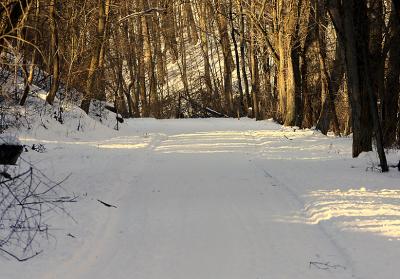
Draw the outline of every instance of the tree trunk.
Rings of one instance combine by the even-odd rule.
[[[105,39],[104,37],[105,33],[106,25],[106,4],[104,0],[98,0],[98,21],[96,38],[88,73],[85,89],[84,97],[81,104],[81,108],[87,113],[89,112],[90,106],[91,101],[94,96],[99,95],[93,92],[95,88],[95,82],[97,82],[98,74],[100,63],[102,50],[102,46]],[[110,0],[106,0],[109,3]]]
[[[363,90],[362,77],[360,75],[362,72],[360,68],[365,67],[360,60],[360,50],[362,53],[362,49],[359,44],[365,35],[366,32],[361,30],[360,21],[361,16],[357,14],[363,11],[358,9],[354,0],[347,0],[343,2],[343,11],[344,17],[343,21],[344,33],[344,41],[346,62],[347,74],[348,90],[352,113],[353,145],[353,157],[358,157],[360,153],[372,150],[372,137],[369,122],[369,114],[368,98],[365,94],[365,90]]]
[[[197,28],[196,25],[192,8],[192,4],[188,1],[184,3],[184,13],[186,21],[187,28],[189,37],[192,44],[197,44],[198,40]]]
[[[284,125],[289,126],[295,126],[296,124],[297,115],[296,92],[296,85],[295,68],[298,68],[298,58],[296,50],[292,50],[290,54],[287,56],[287,60],[286,91],[286,113]]]
[[[398,20],[397,22],[399,23],[400,21],[400,0],[393,0],[393,3],[395,14],[396,15]]]
[[[250,57],[251,79],[252,100],[253,110],[253,115],[256,120],[261,120],[262,118],[260,114],[259,106],[260,80],[259,76],[258,49],[256,42],[256,28],[254,18],[252,18],[250,27],[251,37],[249,53]],[[255,11],[255,6],[253,3],[252,7],[252,11],[256,12]]]
[[[239,97],[239,107],[237,108],[239,112],[239,115],[243,115],[245,111],[244,100],[244,96],[242,82],[240,66],[240,62],[238,46],[236,38],[234,23],[233,14],[232,0],[229,0],[229,17],[231,28],[231,36],[234,48],[235,55],[236,69],[238,83]]]
[[[157,82],[155,72],[155,66],[153,58],[153,53],[151,41],[151,35],[152,27],[151,18],[145,16],[141,16],[142,24],[142,32],[144,40],[144,62],[147,68],[147,72],[149,81],[149,86],[150,108],[150,115],[158,119],[160,115],[160,110],[158,98],[157,87]],[[149,10],[148,0],[142,0],[143,10]]]
[[[26,78],[24,92],[20,100],[20,101],[19,105],[24,106],[28,97],[28,95],[30,91],[30,87],[33,81],[34,75],[37,51],[36,48],[34,48],[31,55],[31,59],[30,63],[28,76]],[[36,0],[35,14],[36,18],[38,18],[40,10],[40,4],[39,0]],[[33,43],[37,44],[38,38],[38,32],[35,32]],[[34,28],[37,29],[38,25],[38,21],[35,21]]]
[[[283,30],[279,30],[278,33],[278,45],[277,45],[279,57],[280,57],[279,62],[277,66],[277,77],[278,99],[279,97],[278,106],[278,113],[277,118],[283,123],[285,119],[286,111],[287,96],[286,85],[285,78],[286,80],[285,71],[286,63],[284,62],[288,59],[286,59],[286,54],[284,42],[284,37]]]
[[[174,62],[176,62],[178,58],[178,49],[177,51],[178,44],[176,38],[176,26],[175,17],[174,2],[172,1],[165,1],[165,12],[162,14],[161,19],[162,32],[164,39],[166,47],[166,48],[170,53]]]
[[[383,102],[383,114],[382,112],[383,124],[384,144],[387,148],[393,146],[396,142],[396,131],[399,120],[398,112],[399,110],[399,101],[400,83],[399,79],[400,75],[400,52],[398,48],[400,44],[400,23],[397,19],[394,10],[391,16],[393,23],[391,29],[391,35],[392,39],[389,51],[388,65]]]
[[[233,103],[232,96],[233,92],[232,83],[233,59],[231,51],[231,46],[229,38],[228,24],[225,15],[227,14],[227,10],[225,4],[221,3],[221,0],[216,3],[218,3],[218,10],[219,12],[217,16],[217,22],[219,33],[221,40],[221,44],[223,55],[224,61],[223,65],[224,67],[224,71],[223,75],[224,79],[224,84],[223,88],[224,96],[224,101],[225,113],[230,116],[234,115]]]
[[[244,92],[246,99],[245,108],[246,106],[246,112],[251,105],[252,101],[251,99],[249,86],[248,75],[246,69],[246,51],[245,30],[245,17],[243,12],[243,8],[242,1],[240,0],[236,0],[237,10],[239,11],[240,23],[240,56],[241,74],[243,78],[244,88]]]
[[[207,31],[208,29],[208,24],[207,19],[208,11],[207,2],[201,2],[199,7],[200,13],[199,19],[200,27],[200,36],[202,52],[204,64],[203,63],[204,69],[204,77],[206,92],[206,98],[208,103],[212,104],[214,100],[213,99],[213,89],[211,77],[211,68],[209,58],[209,47]]]
[[[49,7],[49,11],[50,31],[51,35],[50,44],[50,48],[51,60],[49,61],[52,66],[52,77],[50,90],[45,100],[51,105],[53,104],[57,92],[59,87],[60,79],[60,64],[59,53],[58,30],[56,20],[56,10],[57,0],[50,0]]]
[[[321,111],[316,128],[326,135],[329,130],[331,122],[333,123],[333,129],[336,136],[340,135],[340,130],[334,102],[335,98],[333,92],[332,83],[331,78],[326,65],[326,53],[327,53],[325,36],[324,29],[320,26],[326,26],[327,24],[326,14],[325,7],[320,4],[317,8],[316,14],[317,22],[316,32],[318,47],[318,54],[320,71],[321,89]]]
[[[149,111],[147,99],[146,80],[145,76],[146,68],[145,70],[144,51],[144,37],[142,31],[142,20],[137,20],[137,37],[136,44],[137,60],[138,67],[136,81],[136,91],[139,92],[135,94],[139,96],[141,105],[141,117],[149,117],[150,114]]]

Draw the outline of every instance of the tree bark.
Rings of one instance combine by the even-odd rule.
[[[59,87],[60,81],[60,67],[59,48],[58,29],[56,19],[56,10],[57,0],[50,0],[49,7],[49,11],[50,31],[51,35],[50,44],[50,52],[51,58],[49,62],[51,66],[52,72],[52,77],[50,90],[46,98],[47,103],[52,105],[56,96]]]
[[[251,79],[251,87],[252,97],[253,115],[256,120],[261,120],[262,118],[260,114],[259,104],[260,84],[258,54],[258,49],[256,41],[256,28],[254,20],[252,17],[251,22],[250,30],[251,34],[250,46],[249,53],[250,57]],[[252,11],[255,12],[255,7],[254,2],[252,6]]]
[[[372,150],[372,139],[369,117],[370,113],[368,103],[368,99],[363,88],[362,80],[360,74],[363,74],[362,67],[365,67],[360,59],[360,52],[362,52],[362,47],[360,43],[364,38],[366,31],[359,25],[365,23],[360,21],[362,16],[358,14],[363,12],[362,6],[357,6],[354,0],[345,0],[342,8],[344,16],[343,22],[344,32],[343,40],[344,40],[346,63],[348,88],[352,114],[353,144],[353,157],[358,157],[360,153]]]
[[[208,12],[208,7],[206,2],[201,2],[203,3],[199,3],[199,7],[200,13],[199,18],[200,30],[200,34],[201,48],[203,57],[204,65],[203,63],[204,69],[204,76],[206,95],[207,102],[211,104],[214,102],[213,97],[213,87],[211,77],[211,68],[209,58],[209,47],[207,31],[208,29],[208,24],[207,20]]]
[[[321,3],[317,3],[316,16],[317,21],[316,34],[318,46],[318,54],[320,71],[321,89],[321,110],[319,118],[316,126],[322,133],[326,135],[328,133],[331,122],[333,125],[333,130],[336,136],[340,135],[340,130],[334,101],[335,101],[333,90],[332,81],[326,65],[326,52],[327,54],[325,35],[324,31],[322,27],[327,25],[325,6],[324,8]]]
[[[236,67],[237,78],[238,82],[239,98],[238,106],[239,105],[238,109],[239,115],[243,115],[245,111],[244,100],[244,95],[242,83],[240,64],[238,45],[236,37],[234,24],[233,13],[233,9],[232,0],[229,0],[229,17],[231,29],[231,35],[232,41],[234,48]]]
[[[393,146],[396,142],[396,132],[399,121],[398,110],[399,112],[399,101],[400,83],[399,79],[400,75],[400,53],[398,47],[400,44],[400,22],[397,18],[394,9],[391,15],[391,19],[393,22],[391,25],[391,44],[389,50],[388,66],[385,85],[385,89],[383,101],[383,114],[382,112],[383,124],[384,144],[387,148]]]
[[[98,93],[93,92],[95,88],[95,83],[97,82],[100,63],[103,43],[105,39],[104,37],[106,28],[106,1],[109,6],[111,0],[102,0],[98,0],[98,20],[96,38],[94,48],[91,59],[90,65],[88,71],[87,81],[86,83],[84,97],[81,103],[81,108],[87,113],[89,113],[90,105],[91,101]]]
[[[219,13],[217,16],[217,22],[220,38],[221,46],[223,54],[224,61],[223,65],[224,69],[223,80],[224,78],[224,84],[223,88],[224,96],[224,101],[225,113],[230,116],[234,116],[233,101],[232,75],[233,67],[233,59],[231,50],[231,46],[229,38],[229,34],[228,25],[226,17],[227,12],[226,5],[220,0],[217,3]]]

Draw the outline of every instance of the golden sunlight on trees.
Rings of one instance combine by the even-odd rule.
[[[279,0],[204,0],[178,1],[156,0],[51,0],[4,0],[0,5],[0,68],[18,68],[17,72],[24,77],[26,86],[23,94],[16,96],[3,92],[6,97],[18,99],[16,103],[24,105],[31,85],[46,78],[51,86],[46,101],[53,105],[55,98],[70,99],[78,102],[87,114],[93,99],[113,103],[113,109],[124,117],[152,117],[156,118],[224,116],[233,117],[249,116],[259,120],[271,118],[285,125],[306,128],[315,127],[324,134],[332,131],[336,136],[353,134],[353,157],[372,149],[373,143],[377,146],[383,171],[387,171],[384,147],[400,146],[399,95],[400,56],[397,47],[400,41],[399,2],[384,0],[352,1],[348,0],[311,0],[307,1]]]

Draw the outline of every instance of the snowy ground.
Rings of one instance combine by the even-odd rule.
[[[64,215],[53,215],[48,221],[52,226],[52,238],[42,242],[44,253],[25,263],[18,263],[0,254],[0,278],[16,279],[29,278],[85,279],[89,278],[188,279],[262,279],[270,278],[299,279],[346,278],[373,279],[396,278],[400,272],[400,175],[396,169],[387,174],[380,174],[374,169],[377,159],[373,153],[365,154],[359,159],[351,159],[351,139],[326,137],[312,130],[301,131],[285,128],[268,121],[256,122],[247,119],[169,120],[131,120],[118,132],[103,127],[93,128],[84,133],[61,130],[57,133],[37,127],[19,136],[24,144],[43,143],[48,151],[42,154],[32,152],[24,153],[24,157],[56,180],[72,174],[63,186],[82,198],[69,209],[76,222]],[[399,158],[399,153],[390,152],[389,161],[394,164]],[[98,200],[117,206],[111,208],[103,206]]]

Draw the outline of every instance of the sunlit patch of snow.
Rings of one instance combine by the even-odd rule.
[[[253,130],[237,131],[233,130],[225,131],[213,131],[170,135],[168,139],[163,141],[161,145],[156,148],[155,151],[167,154],[177,153],[186,154],[233,153],[255,153],[262,157],[277,160],[292,160],[296,159],[307,160],[326,160],[338,157],[338,154],[347,155],[352,150],[333,150],[332,145],[328,144],[329,138],[324,137],[312,130],[301,130],[296,132],[282,129],[280,130]],[[303,144],[299,146],[300,139]]]
[[[72,141],[68,141],[62,140],[64,141],[54,140],[39,140],[43,144],[53,144],[74,145],[82,145],[92,147],[96,147],[102,149],[143,149],[148,147],[150,143],[151,139],[149,138],[145,138],[137,136],[137,137],[131,136],[133,137],[119,137],[108,140],[78,141],[80,140]],[[23,138],[24,142],[38,142],[38,140],[34,138]]]
[[[400,190],[380,189],[382,190],[369,190],[362,186],[360,189],[340,190],[333,190],[327,191],[323,190],[311,192],[307,197],[310,201],[306,206],[303,213],[304,218],[296,216],[285,221],[296,223],[306,223],[311,225],[315,225],[325,221],[331,221],[340,229],[349,231],[371,233],[387,237],[396,238],[400,238]]]
[[[44,91],[40,91],[37,93],[37,97],[40,99],[45,101],[48,94],[46,94],[48,93]]]
[[[389,237],[398,238],[400,241],[400,218],[392,220],[384,219],[360,220],[345,222],[343,222],[342,227],[343,229],[353,231],[368,232],[377,234]]]

